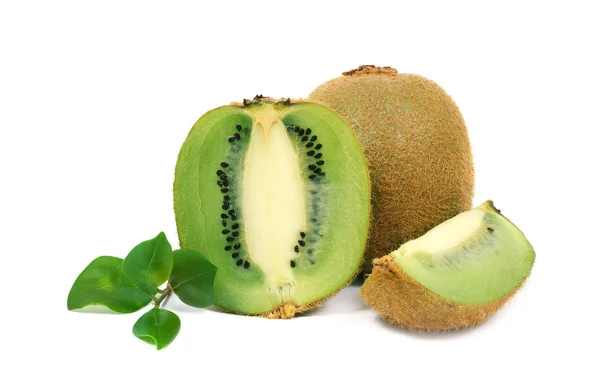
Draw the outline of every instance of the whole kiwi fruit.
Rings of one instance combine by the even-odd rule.
[[[340,115],[354,131],[364,150],[370,173],[372,189],[372,205],[369,237],[363,261],[363,272],[370,272],[372,268],[371,261],[396,249],[405,242],[418,237],[442,222],[472,207],[474,184],[473,160],[466,126],[458,107],[446,92],[434,82],[418,75],[410,74],[399,74],[395,68],[365,65],[322,84],[309,95],[308,101],[320,103],[332,109]]]

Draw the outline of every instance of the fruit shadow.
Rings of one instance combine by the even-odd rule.
[[[114,311],[109,308],[105,306],[97,305],[90,305],[83,308],[70,310],[72,311],[71,312],[77,313],[96,314],[106,314],[117,315],[121,314],[121,313]]]
[[[368,308],[359,296],[359,289],[365,281],[361,278],[356,278],[353,282],[331,298],[323,302],[323,304],[319,307],[298,314],[293,318],[301,318],[315,316],[326,316],[355,313],[368,310]]]
[[[449,331],[435,332],[415,331],[393,325],[384,320],[378,316],[376,316],[376,322],[380,327],[389,331],[389,332],[401,334],[414,339],[427,340],[449,340],[462,338],[467,335],[471,335],[478,331],[482,331],[492,326],[496,321],[496,314],[484,322],[476,326],[469,328]]]

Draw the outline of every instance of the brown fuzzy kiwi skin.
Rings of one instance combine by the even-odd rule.
[[[374,260],[372,273],[368,276],[360,290],[360,295],[368,306],[372,307],[386,322],[415,331],[424,332],[440,332],[464,329],[479,325],[499,310],[519,289],[527,278],[517,287],[512,292],[497,300],[488,304],[476,305],[465,305],[444,298],[429,290],[413,279],[396,264],[390,255]]]
[[[421,76],[409,74],[398,74],[394,68],[368,65],[348,72],[317,87],[309,96],[308,100],[325,105],[337,112],[354,131],[364,150],[371,176],[372,194],[371,226],[363,263],[363,271],[368,273],[372,269],[371,260],[391,252],[407,241],[418,237],[444,221],[472,207],[474,184],[473,160],[467,131],[462,115],[453,100],[435,83]]]

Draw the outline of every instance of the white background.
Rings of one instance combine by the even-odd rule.
[[[40,390],[89,391],[168,390],[228,391],[241,390],[403,390],[410,391],[537,390],[600,391],[598,376],[598,329],[600,259],[595,247],[599,240],[598,188],[600,113],[599,13],[592,2],[460,2],[345,2],[335,5],[325,1],[240,2],[108,1],[0,2],[0,228],[2,292],[0,390]],[[306,97],[317,85],[361,64],[390,65],[405,73],[416,73],[437,81],[458,103],[469,127],[476,168],[476,204],[490,198],[525,232],[537,251],[536,265],[527,284],[508,306],[482,326],[470,331],[433,336],[412,333],[384,325],[360,300],[355,284],[317,311],[290,321],[273,321],[187,308],[173,299],[167,306],[181,315],[182,332],[172,345],[159,352],[132,336],[131,327],[140,314],[113,315],[67,312],[66,297],[75,277],[95,257],[104,254],[124,256],[133,245],[164,231],[176,247],[171,187],[178,149],[195,121],[209,109],[258,94],[280,97]]]

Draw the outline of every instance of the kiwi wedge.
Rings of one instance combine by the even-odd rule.
[[[529,275],[535,259],[534,249],[519,229],[496,209],[491,201],[487,201],[478,207],[462,213],[440,224],[419,238],[407,242],[389,255],[374,261],[372,271],[361,288],[360,294],[366,303],[373,308],[387,321],[413,330],[440,331],[467,328],[481,323],[497,311],[520,287]]]
[[[219,267],[215,283],[215,305],[232,312],[276,318],[290,318],[296,313],[313,308],[348,284],[357,273],[366,244],[370,210],[370,186],[367,167],[361,146],[351,130],[337,114],[320,104],[287,101],[277,101],[259,96],[253,100],[221,107],[208,112],[195,123],[182,147],[176,165],[174,188],[174,207],[179,238],[181,247],[201,252]]]

